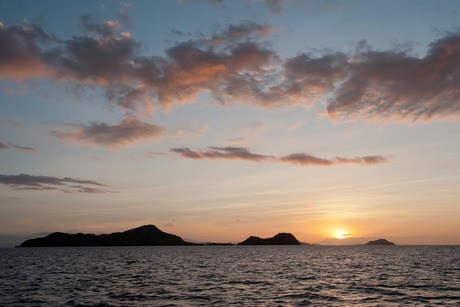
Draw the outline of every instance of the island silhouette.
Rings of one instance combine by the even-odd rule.
[[[394,245],[396,244],[385,239],[377,239],[379,240],[370,241],[364,245]]]
[[[121,232],[117,232],[109,234],[101,234],[101,235],[77,233],[78,234],[72,234],[57,232],[51,234],[45,237],[26,240],[18,247],[59,247],[82,246],[153,246],[176,245],[193,245],[193,243],[184,241],[181,237],[171,234],[163,232],[154,225],[145,225],[140,227]]]
[[[238,243],[238,245],[301,245],[301,244],[292,234],[288,233],[279,233],[273,237],[269,238],[262,238],[254,236],[250,236],[249,238],[242,242]]]
[[[234,245],[229,243],[206,243],[202,244],[187,242],[178,236],[164,232],[153,225],[146,225],[122,232],[118,232],[107,234],[84,234],[82,233],[72,234],[60,232],[55,232],[43,237],[31,239],[25,241],[17,247],[67,247],[90,246],[169,246],[192,245]],[[292,233],[280,233],[270,238],[263,238],[251,236],[236,245],[296,245],[307,244],[299,242]],[[393,245],[395,244],[384,239],[380,239],[375,241],[370,241],[365,245]]]

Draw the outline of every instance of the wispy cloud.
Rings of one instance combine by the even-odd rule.
[[[250,152],[247,148],[241,147],[209,147],[209,149],[200,151],[194,151],[187,148],[175,148],[171,149],[171,152],[177,153],[184,157],[188,158],[197,159],[231,159],[240,160],[261,161],[266,160],[272,158],[272,157],[264,155],[255,154]]]
[[[0,150],[12,150],[10,149],[17,150],[32,152],[36,152],[37,151],[35,148],[27,146],[22,146],[14,144],[5,144],[1,142],[0,143]]]
[[[185,158],[200,160],[207,159],[218,159],[239,160],[243,160],[260,162],[264,161],[281,162],[303,166],[329,166],[343,164],[371,164],[384,163],[388,161],[388,158],[381,156],[371,156],[355,157],[351,158],[338,156],[331,159],[321,158],[303,153],[296,153],[285,156],[278,157],[274,156],[252,153],[248,148],[242,147],[209,147],[208,149],[195,151],[185,147],[183,148],[172,148],[170,151],[179,155]]]
[[[110,192],[104,189],[107,185],[96,181],[77,179],[66,177],[62,178],[46,176],[37,176],[25,174],[15,175],[6,175],[0,174],[0,184],[8,185],[14,189],[23,190],[60,190],[64,192],[100,193],[106,193]]]
[[[243,127],[239,133],[240,133],[240,135],[230,138],[228,141],[233,144],[244,144],[254,140],[258,139],[263,132],[268,129],[268,124],[263,121],[257,121]]]
[[[255,37],[261,37],[268,36],[272,31],[272,27],[265,25],[261,25],[257,23],[250,21],[243,21],[238,24],[230,24],[227,29],[222,30],[221,33],[215,34],[209,39],[204,39],[203,42],[208,43],[212,45],[216,45],[233,44],[238,43],[242,41],[247,41]]]
[[[307,154],[301,153],[297,153],[282,157],[278,159],[284,162],[305,166],[312,165],[327,166],[341,164],[373,164],[384,163],[388,161],[388,158],[383,156],[371,156],[355,157],[351,158],[338,156],[331,159],[320,158]]]
[[[10,146],[10,148],[24,151],[34,152],[38,151],[35,148],[26,146],[22,146],[13,144],[9,144]]]
[[[271,13],[275,14],[279,14],[283,9],[283,3],[287,2],[285,1],[287,0],[261,0],[267,7],[270,11]]]
[[[76,143],[80,143],[89,144],[112,147],[123,146],[130,143],[139,142],[151,139],[160,138],[164,130],[162,127],[132,118],[127,118],[114,125],[112,125],[105,123],[92,123],[88,125],[61,125],[60,129],[55,129],[50,132],[57,137],[64,140],[69,140]]]

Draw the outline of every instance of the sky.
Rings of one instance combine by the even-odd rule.
[[[302,242],[325,244],[358,244],[383,237],[398,244],[460,244],[460,1],[276,0],[214,1],[210,0],[106,1],[0,1],[0,246],[18,245],[25,237],[35,237],[54,232],[111,233],[150,224],[188,240],[204,242],[241,242],[249,236],[270,237],[280,232],[291,232]]]

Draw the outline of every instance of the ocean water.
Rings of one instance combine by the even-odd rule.
[[[225,246],[176,246],[172,247],[97,247],[53,248],[14,248],[0,249],[0,306],[237,306],[345,306],[349,305],[372,306],[460,306],[460,246]]]

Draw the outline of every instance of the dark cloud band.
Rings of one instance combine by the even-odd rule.
[[[104,189],[107,185],[96,181],[76,179],[68,177],[61,178],[48,176],[37,176],[25,174],[15,175],[6,175],[0,174],[0,184],[7,185],[15,189],[24,190],[60,190],[64,192],[102,193],[106,193],[110,192]]]
[[[240,160],[253,161],[260,162],[264,161],[281,162],[303,166],[329,166],[343,164],[371,164],[384,163],[389,160],[383,156],[368,156],[348,158],[346,157],[337,157],[330,159],[321,158],[303,153],[296,153],[280,157],[251,153],[248,148],[242,147],[209,147],[208,149],[204,150],[195,151],[185,147],[183,148],[172,148],[170,151],[179,155],[185,158],[200,160],[209,159],[217,159]]]

